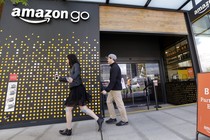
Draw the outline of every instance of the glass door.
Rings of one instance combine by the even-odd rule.
[[[122,92],[123,99],[126,105],[141,104],[145,103],[146,100],[145,99],[146,94],[145,89],[146,85],[153,80],[158,80],[159,84],[159,87],[161,87],[160,82],[160,77],[159,64],[157,63],[132,63],[126,64],[120,63],[119,65],[121,69],[122,75],[122,79],[121,81],[123,89]],[[107,64],[101,64],[101,81],[104,87],[105,86],[106,87],[109,83],[109,74],[110,66]],[[152,90],[150,93],[151,95],[150,100],[151,98],[151,102],[154,99]]]

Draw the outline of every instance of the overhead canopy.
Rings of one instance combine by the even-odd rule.
[[[192,9],[193,7],[192,1],[195,1],[195,4],[199,4],[198,3],[203,0],[65,0],[67,1],[71,1],[90,2],[102,4],[113,5],[131,6],[134,6],[148,8],[159,9],[163,9],[179,11],[188,11]]]

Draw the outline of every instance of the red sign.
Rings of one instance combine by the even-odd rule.
[[[194,78],[194,73],[193,68],[187,68],[188,74],[188,78]]]
[[[210,73],[199,73],[198,76],[198,97],[197,101],[198,105],[198,112],[197,116],[198,120],[197,125],[198,126],[197,129],[198,129],[197,131],[208,136],[210,136]]]
[[[17,81],[17,77],[18,79],[17,74],[14,74],[10,73],[9,80],[10,81]]]

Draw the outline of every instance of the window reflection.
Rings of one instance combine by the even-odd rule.
[[[203,72],[210,72],[210,50],[209,52],[210,46],[210,14],[208,14],[206,15],[194,23],[193,22],[192,28],[193,26],[193,31],[195,35],[196,51],[197,49],[198,57],[199,61],[202,73]]]
[[[160,78],[159,67],[158,63],[135,63],[131,64],[119,64],[119,65],[121,69],[122,77],[122,81],[123,93],[127,94],[132,93],[143,93],[143,89],[145,88],[145,80],[147,80],[148,76],[151,80],[155,80],[153,79],[160,81]],[[106,87],[107,86],[109,82],[110,70],[110,66],[107,64],[101,64],[101,81],[103,85],[104,86]]]
[[[209,52],[210,48],[210,36],[208,35],[209,36],[205,35],[206,36],[202,35],[197,36],[195,37],[197,48],[199,58],[200,62],[200,67],[201,65],[202,72],[210,72],[210,50]]]
[[[206,15],[197,21],[192,25],[193,27],[194,32],[195,36],[202,35],[207,34],[205,35],[210,35],[209,33],[210,25],[209,15]]]

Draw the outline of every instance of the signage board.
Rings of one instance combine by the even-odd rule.
[[[32,9],[27,8],[23,8],[21,9],[17,7],[14,7],[11,13],[12,18],[13,17],[17,17],[24,21],[28,23],[37,24],[46,22],[48,23],[51,19],[51,18],[55,19],[59,19],[68,20],[70,17],[71,21],[71,22],[76,23],[80,21],[81,19],[84,20],[88,20],[90,16],[90,14],[86,11],[81,11],[83,12],[77,11],[73,11],[70,13],[66,10],[53,10],[45,9],[47,10],[39,9],[35,9],[37,10],[30,8]]]
[[[190,21],[193,22],[194,22],[203,16],[210,11],[210,0],[203,0],[198,4],[191,10],[190,9],[189,15]]]
[[[10,72],[9,81],[17,81],[17,77],[18,78],[17,74],[13,73],[15,74],[11,73]]]
[[[15,104],[16,100],[17,90],[18,83],[16,82],[9,82],[8,85],[6,99],[5,107],[4,112],[8,112],[15,111]]]
[[[203,134],[207,136],[210,136],[210,118],[209,120],[210,112],[210,73],[199,73],[198,76],[198,97],[197,101],[198,105],[197,120],[197,130],[198,132]]]

